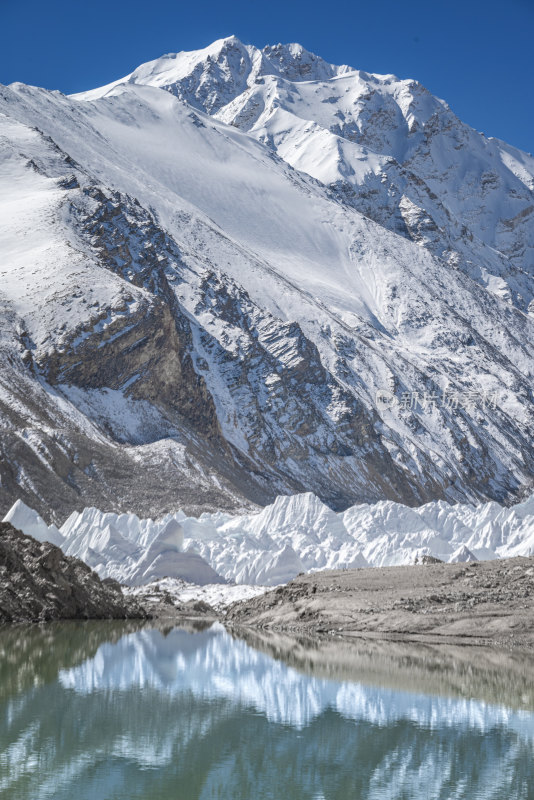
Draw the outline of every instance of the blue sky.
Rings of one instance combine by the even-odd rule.
[[[297,41],[333,63],[346,63],[369,72],[394,73],[400,77],[418,79],[435,94],[447,100],[461,119],[490,136],[497,136],[525,150],[534,152],[534,0],[509,0],[505,2],[473,0],[355,0],[326,3],[243,0],[209,0],[182,2],[167,0],[77,0],[0,0],[0,83],[22,81],[69,93],[98,86],[128,73],[139,64],[168,52],[200,48],[219,38],[234,34],[244,42],[262,46],[267,43]]]

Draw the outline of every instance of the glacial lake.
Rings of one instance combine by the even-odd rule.
[[[230,634],[221,627],[160,629],[128,623],[95,622],[7,628],[0,631],[0,797],[14,800],[210,800],[459,800],[527,800],[534,797],[534,670],[530,656],[486,650],[370,641],[312,642],[262,634]]]

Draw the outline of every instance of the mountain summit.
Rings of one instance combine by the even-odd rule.
[[[414,505],[433,499],[510,501],[532,483],[534,295],[534,159],[463,124],[448,106],[414,81],[333,66],[295,44],[254,48],[231,36],[196,52],[165,55],[107,86],[70,97],[21,84],[0,88],[2,252],[0,411],[3,423],[0,498],[6,511],[17,497],[43,513],[49,505],[58,515],[88,503],[148,515],[176,509],[235,508],[267,503],[278,494],[312,491],[334,508],[386,498]]]
[[[194,106],[209,113],[213,113],[267,75],[292,81],[327,80],[351,70],[348,66],[336,67],[304,49],[300,44],[265,46],[262,51],[251,45],[245,45],[233,35],[216,41],[204,49],[188,52],[172,53],[142,65],[125,77],[100,88],[72,96],[78,99],[93,100],[107,95],[117,87],[127,83],[152,86],[165,89]]]

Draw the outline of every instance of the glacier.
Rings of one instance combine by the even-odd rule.
[[[233,584],[274,586],[289,581],[299,573],[327,569],[347,569],[413,564],[428,555],[449,562],[493,559],[534,554],[534,496],[509,508],[496,503],[451,505],[443,501],[432,502],[414,509],[391,501],[357,505],[337,514],[311,493],[290,496],[281,496],[259,512],[241,515],[203,513],[197,519],[179,511],[156,520],[139,518],[134,514],[118,514],[91,508],[72,513],[59,529],[60,545],[66,554],[82,558],[103,577],[112,577],[126,584],[141,585],[163,578],[178,578],[193,583],[208,585],[226,581]],[[26,533],[46,539],[48,528],[39,516],[18,501],[6,517]]]

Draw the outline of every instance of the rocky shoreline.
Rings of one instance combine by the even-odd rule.
[[[289,583],[261,596],[229,606],[225,618],[225,624],[249,629],[281,631],[288,634],[309,636],[333,634],[354,637],[484,645],[532,650],[534,646],[534,558],[518,558],[458,564],[433,563],[410,566],[320,572],[299,576]]]

